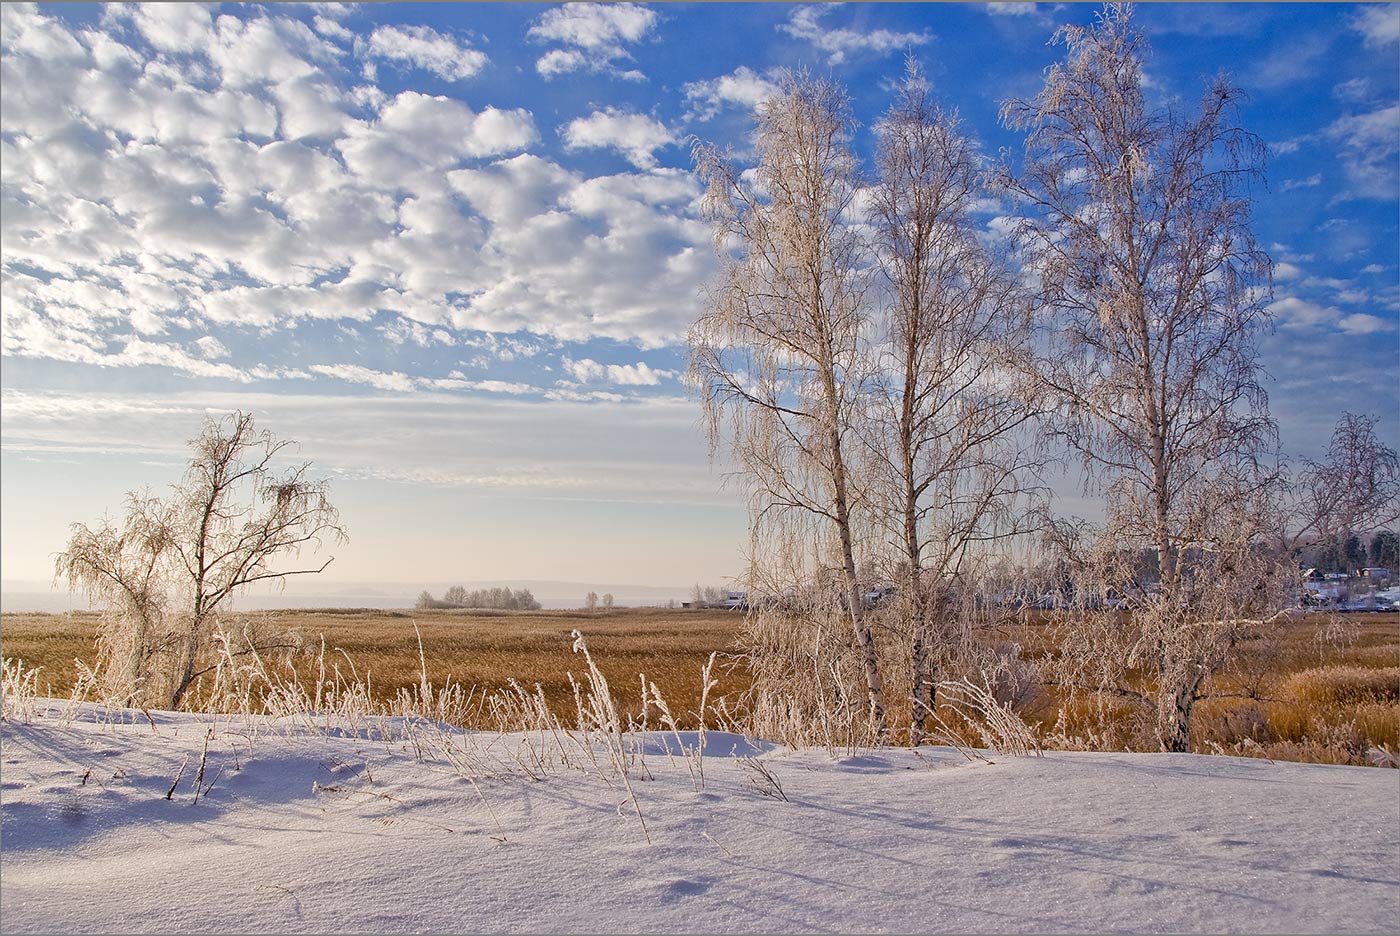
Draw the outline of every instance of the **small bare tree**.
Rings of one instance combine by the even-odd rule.
[[[1165,750],[1187,750],[1190,709],[1205,675],[1220,665],[1219,641],[1200,640],[1202,616],[1191,559],[1223,550],[1220,527],[1209,522],[1222,493],[1255,490],[1268,476],[1257,456],[1273,447],[1275,431],[1258,375],[1254,337],[1268,326],[1269,260],[1254,244],[1249,222],[1249,184],[1261,175],[1262,145],[1233,120],[1239,92],[1223,75],[1209,87],[1195,116],[1147,106],[1142,70],[1146,41],[1131,23],[1131,7],[1110,4],[1092,27],[1064,27],[1055,35],[1067,48],[1067,61],[1050,68],[1038,97],[1006,102],[1001,113],[1008,126],[1029,130],[1021,172],[1003,168],[1000,184],[1023,208],[1016,238],[1042,295],[1043,352],[1027,363],[1056,403],[1050,432],[1081,457],[1090,483],[1108,496],[1108,526],[1104,542],[1110,554],[1144,543],[1156,549],[1157,592],[1140,597],[1134,623],[1155,622],[1143,632],[1136,659],[1150,673],[1161,744]],[[1263,534],[1263,520],[1242,516],[1246,544]]]
[[[193,457],[182,480],[166,499],[132,493],[127,496],[127,517],[120,528],[106,520],[94,528],[74,523],[67,550],[56,557],[57,576],[107,607],[100,636],[102,669],[113,694],[125,702],[179,707],[194,677],[196,661],[216,623],[219,612],[240,588],[259,582],[284,582],[289,576],[322,572],[331,559],[312,569],[276,569],[273,562],[330,538],[341,543],[347,538],[329,498],[327,481],[309,478],[310,462],[276,473],[275,462],[293,443],[256,429],[252,415],[239,412],[220,420],[208,419],[201,434],[190,443]]]
[[[755,542],[763,549],[792,533],[804,544],[830,545],[835,556],[816,555],[817,565],[834,564],[840,571],[842,604],[862,660],[869,715],[883,736],[886,724],[884,692],[873,634],[862,605],[856,562],[858,491],[850,474],[854,427],[867,380],[864,246],[851,225],[858,187],[856,160],[848,147],[854,124],[846,94],[834,85],[799,72],[782,78],[780,93],[760,108],[756,138],[758,161],[751,175],[739,171],[714,145],[696,144],[693,153],[697,171],[706,186],[705,207],[716,226],[716,245],[727,264],[723,279],[690,332],[691,378],[702,399],[713,452],[725,441],[750,498]]]
[[[897,545],[901,606],[906,614],[912,659],[910,744],[920,744],[926,719],[933,715],[938,655],[947,651],[955,614],[950,588],[992,541],[1024,531],[1015,507],[1038,461],[1014,435],[1036,414],[1031,386],[1009,365],[1011,353],[1029,340],[1028,304],[1013,275],[981,245],[968,211],[981,192],[977,154],[956,118],[930,100],[919,65],[910,57],[899,98],[878,125],[878,181],[873,188],[872,215],[878,260],[889,295],[883,326],[884,346],[872,419],[865,421],[879,507],[876,514]]]
[[[614,596],[610,593],[604,593],[601,599],[604,610],[611,610],[614,605]]]
[[[599,597],[597,593],[593,591],[589,591],[585,597],[585,607],[588,612],[592,613],[596,611],[599,601]]]

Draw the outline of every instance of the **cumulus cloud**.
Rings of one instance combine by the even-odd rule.
[[[486,54],[452,37],[425,26],[380,26],[373,31],[367,45],[367,52],[372,57],[408,64],[420,69],[431,72],[446,80],[462,80],[474,76],[484,68],[489,60]]]
[[[545,79],[583,70],[608,74],[639,81],[645,77],[637,70],[623,70],[615,63],[632,60],[625,45],[641,41],[652,31],[658,20],[658,14],[653,10],[633,2],[602,4],[572,3],[548,10],[537,18],[527,33],[527,37],[536,41],[556,44],[563,47],[549,50],[536,63],[537,70]]]
[[[849,57],[864,54],[885,55],[930,42],[933,36],[926,31],[917,33],[899,32],[882,29],[865,32],[850,28],[829,26],[824,22],[833,9],[827,6],[800,6],[791,13],[787,23],[778,25],[778,29],[795,38],[808,42],[827,55],[828,64],[835,65],[845,62]]]
[[[709,80],[687,83],[683,88],[688,107],[686,118],[704,121],[715,117],[725,106],[734,105],[755,111],[764,101],[777,96],[781,91],[771,72],[766,75],[759,74],[746,66],[740,66],[730,74]]]
[[[654,150],[676,143],[675,134],[662,123],[648,116],[608,108],[574,120],[562,129],[561,134],[567,149],[603,148],[616,150],[639,169],[650,169],[657,166]]]
[[[157,49],[168,52],[191,52],[202,48],[210,41],[213,30],[213,24],[210,7],[197,3],[181,3],[167,4],[149,3],[135,5],[132,13],[133,21],[143,36]]]
[[[423,171],[438,172],[470,159],[521,150],[538,138],[531,113],[523,109],[501,110],[489,106],[478,113],[460,101],[442,96],[432,96],[406,90],[387,103],[374,123],[358,123],[336,144],[350,169],[380,187],[389,189]]]
[[[133,8],[116,8],[107,15],[127,24],[110,32],[72,28],[40,8],[5,5],[0,76],[6,91],[0,152],[6,347],[30,356],[106,364],[132,336],[166,336],[187,347],[207,326],[266,329],[305,319],[365,321],[387,313],[428,330],[404,336],[439,343],[463,331],[540,334],[568,341],[607,337],[654,348],[675,340],[694,316],[698,288],[716,267],[707,226],[693,213],[698,187],[689,172],[659,169],[589,179],[529,151],[540,138],[531,113],[407,89],[392,96],[335,66],[337,51],[311,30],[272,11],[237,11],[219,16],[208,48],[169,57],[131,40]],[[650,117],[604,110],[565,129],[573,145],[611,147],[640,167],[655,167],[657,147],[673,142],[674,133]],[[632,29],[557,31],[582,49],[645,32]],[[211,362],[196,354],[168,365],[192,370]],[[237,343],[233,364],[257,345]],[[258,79],[242,57],[268,67]]]

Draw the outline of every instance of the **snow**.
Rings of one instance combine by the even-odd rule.
[[[89,707],[70,718],[51,705],[46,716],[0,723],[0,908],[4,931],[237,932],[1378,932],[1391,930],[1400,912],[1400,771],[1191,755],[1050,752],[1041,758],[968,757],[953,749],[885,750],[842,756],[709,733],[703,758],[686,758],[697,736],[654,733],[624,739],[635,760],[629,778],[646,830],[599,737],[586,755],[582,738],[464,733],[431,724],[386,720],[337,725],[162,713],[108,713]],[[788,802],[762,777],[760,766],[776,777]],[[197,800],[194,782],[202,758],[205,777]]]

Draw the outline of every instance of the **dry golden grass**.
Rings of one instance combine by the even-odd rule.
[[[1400,618],[1390,613],[1336,615],[1312,614],[1290,619],[1241,645],[1233,666],[1211,678],[1192,718],[1192,750],[1203,753],[1215,752],[1324,763],[1367,764],[1371,747],[1400,751]],[[1142,706],[1109,696],[1080,695],[1072,700],[1050,687],[1021,713],[1048,735],[1059,735],[1057,743],[1095,748],[1152,750],[1152,713]],[[1056,652],[1054,614],[1036,612],[1028,616],[1004,636],[1016,639],[1026,660]],[[1128,688],[1143,691],[1150,689],[1149,673],[1140,673]]]
[[[641,672],[657,686],[683,728],[694,724],[702,670],[712,651],[720,654],[714,674],[721,680],[711,696],[740,693],[747,686],[746,671],[729,665],[742,615],[718,610],[673,610],[638,608],[595,612],[569,611],[509,612],[475,611],[294,610],[242,615],[260,634],[259,642],[298,643],[305,649],[292,660],[305,679],[324,638],[327,665],[337,664],[346,678],[367,679],[376,699],[389,702],[399,690],[417,686],[421,680],[417,629],[421,634],[429,681],[440,688],[449,681],[486,692],[504,688],[511,677],[530,689],[538,682],[556,713],[568,719],[575,709],[568,673],[579,679],[587,666],[572,650],[571,630],[581,630],[623,713],[640,712]],[[27,667],[41,667],[39,689],[51,695],[67,696],[77,674],[74,657],[93,662],[98,620],[96,615],[5,614],[0,620],[0,639],[5,657],[22,659]],[[213,680],[207,675],[192,694],[197,701]]]
[[[1314,614],[1288,623],[1274,640],[1256,640],[1243,647],[1238,666],[1212,680],[1207,697],[1199,705],[1192,735],[1194,748],[1278,759],[1326,763],[1366,764],[1370,748],[1383,746],[1392,751],[1400,750],[1400,619],[1391,613],[1334,616]]]
[[[656,684],[683,728],[695,726],[701,671],[711,652],[719,652],[717,695],[734,701],[749,685],[748,674],[734,652],[742,617],[731,612],[651,609],[618,609],[593,614],[577,611],[501,612],[342,610],[265,612],[246,616],[264,638],[292,636],[304,648],[293,660],[303,679],[310,673],[324,637],[327,664],[338,663],[345,677],[368,678],[375,698],[385,703],[421,681],[415,622],[422,635],[429,679],[439,688],[449,681],[486,692],[504,688],[512,676],[528,689],[539,683],[556,714],[571,722],[574,706],[568,673],[580,677],[587,667],[571,650],[571,630],[581,630],[624,715],[639,712],[641,672]],[[1193,726],[1193,749],[1291,760],[1362,764],[1373,745],[1400,751],[1400,620],[1390,613],[1332,618],[1318,614],[1288,621],[1273,639],[1247,642],[1236,667],[1215,677],[1197,708]],[[40,693],[66,697],[78,673],[74,660],[94,661],[97,615],[6,614],[0,620],[0,646],[4,656],[41,669],[37,682]],[[1109,730],[1094,731],[1090,702],[1082,698],[1069,707],[1060,732],[1089,746],[1116,748],[1150,728],[1141,711],[1120,702],[1109,702]],[[990,635],[997,641],[1016,639],[1027,659],[1054,648],[1048,619],[1037,614],[1017,631]],[[1062,708],[1053,690],[1042,690],[1029,699],[1021,714],[1048,733]]]

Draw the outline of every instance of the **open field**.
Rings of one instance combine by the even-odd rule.
[[[735,641],[744,616],[729,611],[640,608],[597,611],[389,611],[373,609],[272,611],[246,615],[264,639],[286,633],[303,646],[297,668],[305,674],[324,636],[327,666],[338,666],[346,678],[368,679],[376,697],[385,700],[420,683],[420,659],[415,624],[421,634],[429,681],[440,688],[449,681],[486,692],[505,688],[511,677],[529,689],[538,683],[561,715],[573,712],[569,673],[579,676],[587,669],[584,660],[572,651],[571,631],[581,630],[618,703],[629,711],[640,708],[640,672],[655,683],[679,720],[693,722],[703,668],[712,652],[718,652],[715,694],[736,694],[748,686],[743,668],[734,666]],[[42,667],[37,685],[51,696],[67,697],[78,672],[74,659],[94,659],[98,616],[85,613],[71,615],[7,614],[0,618],[0,643],[5,657],[22,659],[28,667]]]
[[[719,654],[715,674],[719,681],[711,696],[736,701],[749,682],[735,649],[743,617],[733,612],[639,608],[589,614],[581,611],[504,612],[343,610],[265,612],[247,616],[264,639],[301,645],[293,659],[303,677],[312,672],[324,637],[327,667],[338,666],[346,678],[367,679],[376,697],[386,701],[421,681],[415,622],[422,637],[429,680],[439,687],[450,681],[485,693],[506,687],[512,677],[530,689],[538,682],[557,713],[569,720],[574,708],[568,673],[580,677],[587,665],[571,649],[570,631],[580,629],[624,714],[640,710],[640,673],[656,684],[682,726],[694,727],[703,668],[712,651]],[[1193,732],[1193,750],[1308,761],[1363,764],[1370,746],[1400,747],[1400,621],[1393,614],[1358,614],[1333,617],[1317,614],[1294,619],[1284,626],[1279,639],[1244,646],[1238,666],[1218,676],[1198,709]],[[0,619],[0,642],[5,656],[40,668],[39,691],[65,698],[78,672],[73,659],[93,660],[97,615],[9,614]],[[1024,701],[1022,715],[1048,732],[1060,707],[1053,693],[1041,691]],[[1046,644],[1053,623],[1036,611],[1010,637],[1031,652]]]

